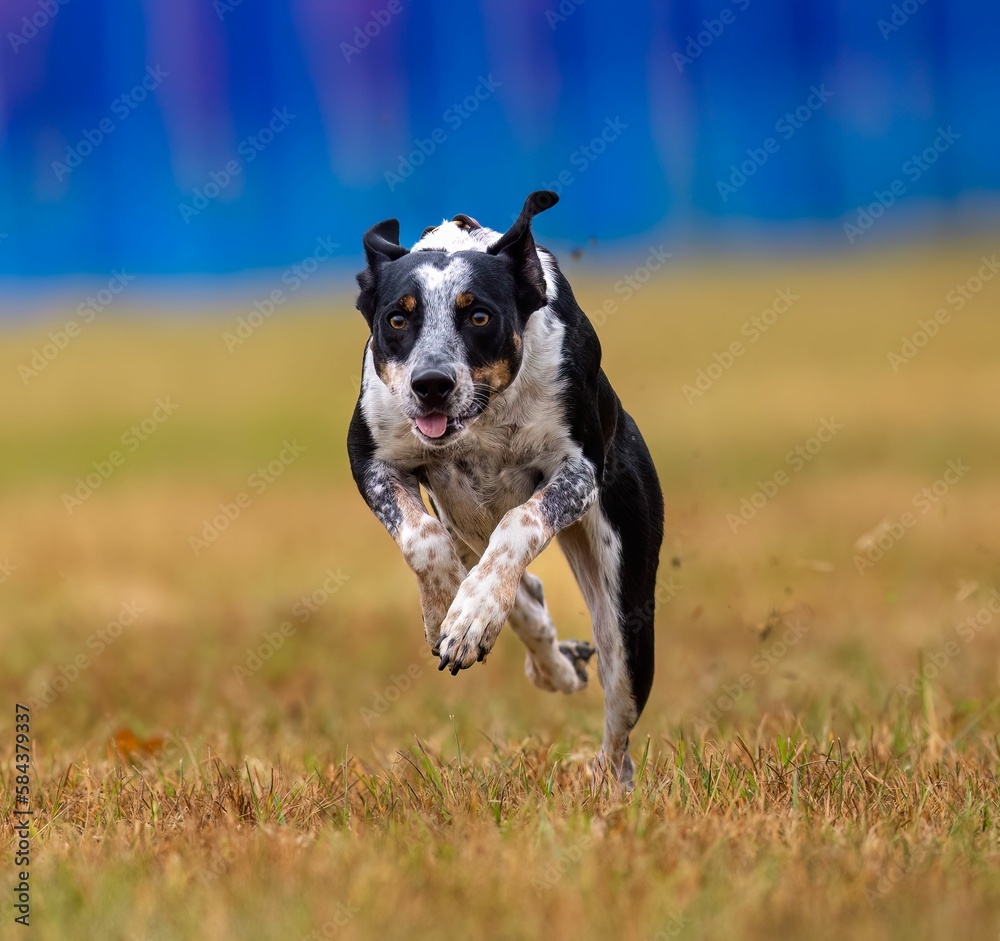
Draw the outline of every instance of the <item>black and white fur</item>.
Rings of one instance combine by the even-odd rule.
[[[390,219],[371,228],[363,239],[368,267],[357,276],[361,289],[357,304],[372,330],[364,355],[362,389],[347,438],[352,471],[362,496],[395,540],[419,582],[425,637],[443,669],[456,673],[486,658],[506,620],[526,646],[526,674],[541,689],[571,693],[586,686],[590,644],[558,640],[538,579],[525,569],[555,536],[565,553],[589,608],[605,701],[604,738],[597,766],[628,786],[634,773],[627,742],[651,691],[654,661],[654,591],[663,527],[663,501],[655,469],[638,427],[622,407],[602,369],[600,341],[551,253],[533,243],[530,220],[559,200],[554,192],[530,194],[516,223],[503,235],[464,215],[427,230],[411,251],[399,245],[399,222]],[[421,486],[428,492],[435,516],[423,505]]]

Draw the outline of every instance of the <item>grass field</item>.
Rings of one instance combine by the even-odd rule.
[[[1000,926],[1000,564],[1000,282],[969,282],[997,243],[979,242],[825,261],[673,263],[627,301],[613,289],[620,272],[589,282],[567,265],[585,310],[618,299],[601,326],[606,371],[651,444],[668,502],[661,572],[656,686],[633,740],[639,780],[631,797],[594,787],[586,768],[600,741],[602,702],[598,683],[575,697],[545,695],[526,681],[518,641],[506,630],[490,660],[452,679],[423,648],[416,583],[350,481],[343,444],[366,330],[347,296],[324,308],[285,309],[230,352],[223,337],[244,310],[167,322],[130,317],[125,309],[100,316],[27,383],[17,370],[73,312],[0,335],[0,636],[1,937],[133,939],[610,938],[991,938]],[[15,703],[31,708],[31,930],[14,924]],[[556,548],[536,563],[562,636],[590,636],[583,603]],[[950,316],[908,361],[888,361],[941,308]],[[785,312],[759,319],[783,290]]]

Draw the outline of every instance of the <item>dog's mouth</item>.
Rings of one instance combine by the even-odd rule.
[[[420,433],[429,438],[434,439],[440,438],[446,434],[448,430],[449,417],[441,413],[433,412],[426,415],[416,416],[415,423]]]
[[[463,415],[452,417],[440,412],[431,412],[413,417],[414,424],[421,439],[430,442],[440,442],[450,438],[464,430],[467,426],[477,418],[482,409],[477,409]]]

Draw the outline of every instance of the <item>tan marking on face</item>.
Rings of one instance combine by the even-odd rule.
[[[456,308],[463,309],[469,307],[474,303],[474,295],[468,292],[462,292],[456,298]]]
[[[376,371],[380,379],[390,390],[395,391],[403,386],[405,379],[405,370],[402,365],[388,361],[376,364]]]
[[[493,389],[498,391],[506,388],[511,383],[511,373],[509,364],[503,360],[492,364],[472,369],[471,374],[474,381],[488,385]]]
[[[408,312],[412,312],[416,306],[416,300],[414,296],[408,294],[401,297],[398,303],[399,307]]]
[[[514,332],[513,337],[513,344],[516,350],[520,351],[522,343],[521,337],[519,333]]]

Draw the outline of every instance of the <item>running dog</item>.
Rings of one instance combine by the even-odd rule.
[[[455,674],[486,658],[506,620],[526,647],[526,674],[542,690],[572,693],[585,687],[593,645],[578,641],[559,641],[538,580],[526,568],[556,536],[589,607],[605,703],[604,738],[596,766],[629,788],[634,770],[628,750],[630,734],[647,702],[654,673],[654,593],[663,528],[663,500],[656,471],[643,438],[602,371],[600,341],[551,253],[533,242],[532,217],[558,203],[557,194],[543,190],[529,195],[516,222],[502,235],[463,214],[426,230],[410,251],[399,244],[399,222],[393,218],[375,225],[362,237],[367,266],[359,275],[358,307],[372,331],[364,352],[362,387],[347,439],[351,470],[364,500],[392,536],[418,580],[425,637],[441,668]],[[420,488],[427,490],[434,516],[425,507]]]

